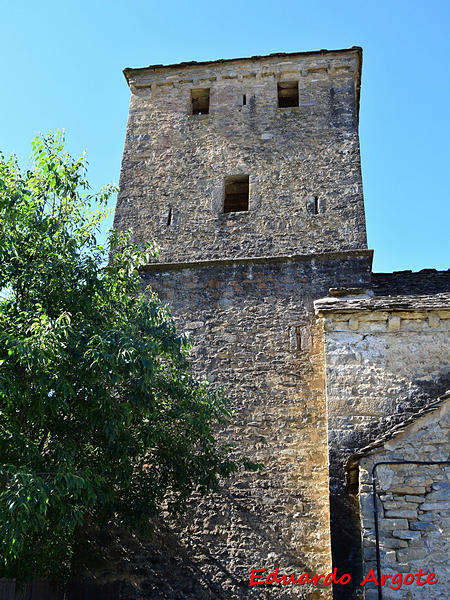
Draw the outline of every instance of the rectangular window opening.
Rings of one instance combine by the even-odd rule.
[[[314,196],[314,205],[313,210],[314,214],[318,214],[319,212],[319,206],[318,197],[316,196]]]
[[[243,105],[246,105],[246,94],[243,94]]]
[[[249,175],[238,175],[234,176],[225,177],[225,190],[223,212],[225,213],[245,211],[248,211],[249,207]]]
[[[200,89],[195,89],[191,90],[191,94],[192,112],[193,115],[200,115],[209,114],[210,94],[210,88],[204,88]]]
[[[299,107],[299,98],[298,81],[284,81],[278,83],[278,107],[280,108]]]
[[[172,220],[172,207],[170,207],[169,210],[167,220],[167,225],[168,227],[171,226]]]

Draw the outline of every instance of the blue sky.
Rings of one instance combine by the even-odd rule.
[[[447,269],[450,255],[450,121],[449,116],[450,102],[450,0],[437,0],[317,1],[231,0],[224,2],[198,0],[194,2],[177,1],[41,1],[23,0],[17,3],[2,3],[0,30],[0,53],[2,64],[2,91],[0,95],[0,147],[6,155],[15,152],[25,165],[30,153],[30,140],[39,132],[65,128],[69,151],[77,156],[86,148],[90,167],[90,182],[97,188],[110,181],[118,181],[130,94],[121,71],[125,67],[139,67],[151,64],[269,54],[273,52],[289,52],[362,46],[364,50],[360,132],[369,247],[375,250],[374,271],[430,268]]]

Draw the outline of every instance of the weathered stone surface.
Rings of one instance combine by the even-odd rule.
[[[331,588],[297,590],[291,586],[248,586],[251,568],[280,568],[280,572],[327,572],[331,570],[329,519],[331,514],[333,565],[353,576],[353,585],[335,590],[335,598],[357,598],[362,565],[357,478],[353,471],[346,486],[345,464],[349,457],[374,442],[391,461],[424,455],[433,461],[445,456],[449,420],[420,417],[425,426],[406,439],[402,429],[422,411],[431,415],[430,401],[443,392],[450,373],[444,369],[448,353],[450,272],[370,274],[371,252],[367,250],[357,131],[361,53],[356,49],[132,69],[125,70],[132,94],[115,223],[118,229],[132,229],[134,241],[156,241],[161,247],[160,257],[144,270],[145,282],[169,305],[180,327],[191,334],[194,340],[193,367],[196,374],[228,389],[236,410],[235,424],[219,435],[237,445],[238,451],[266,465],[259,474],[240,474],[216,495],[194,499],[187,518],[158,527],[155,539],[121,562],[113,559],[104,576],[132,581],[130,599],[210,600],[330,598]],[[440,496],[448,476],[432,467],[419,471],[406,467],[378,467],[380,533],[388,567],[407,573],[406,557],[417,562],[426,547],[433,565],[443,555],[434,520],[443,520],[441,512],[422,510],[421,505],[446,503]],[[370,492],[372,459],[362,460],[360,470],[362,533],[366,566],[375,564],[374,516]],[[276,89],[284,82],[298,86],[298,107],[279,108]],[[227,211],[227,194],[244,189],[248,179],[248,210]],[[209,114],[192,114],[201,100],[209,89]]]
[[[410,525],[411,530],[416,531],[414,530],[421,531],[434,531],[436,530],[436,526],[434,524],[425,522],[412,521],[411,520]]]
[[[239,561],[234,560],[233,573],[238,566],[243,590],[247,586],[252,568],[273,568],[272,564],[279,564],[281,572],[302,572],[306,567],[320,573],[329,571],[328,486],[325,408],[323,389],[323,361],[320,332],[316,332],[312,314],[313,298],[327,292],[330,281],[358,280],[365,271],[364,257],[342,255],[333,259],[324,256],[313,264],[308,260],[280,260],[270,263],[215,264],[173,268],[169,277],[163,265],[152,265],[145,272],[145,282],[169,304],[181,328],[190,314],[194,312],[205,328],[195,334],[193,365],[198,375],[226,385],[236,407],[235,427],[226,433],[228,440],[238,442],[240,451],[265,465],[265,470],[256,474],[238,476],[213,502],[200,501],[188,521],[187,527],[178,534],[194,555],[208,548],[217,563],[230,568],[226,558],[230,552],[239,552]],[[308,351],[292,350],[290,335],[291,326],[307,327],[314,342]],[[240,507],[243,518],[258,521],[265,532],[243,531],[237,521],[229,517],[229,503]],[[216,513],[214,535],[205,525],[210,509]],[[290,586],[277,591],[281,599],[299,593]],[[252,596],[262,593],[261,587],[250,588]],[[224,306],[219,301],[226,295],[229,302]],[[217,575],[211,565],[211,576],[215,582]],[[330,589],[320,591],[325,598]],[[272,551],[276,558],[267,559]],[[196,285],[188,289],[188,282]]]
[[[397,529],[408,528],[408,519],[396,519],[392,518],[390,519],[379,519],[379,525],[382,530],[392,530]],[[363,515],[365,519],[370,515],[366,510]]]
[[[450,501],[447,500],[447,502],[426,502],[420,505],[420,509],[423,511],[440,511],[449,510],[450,508]]]
[[[408,543],[402,539],[398,539],[386,537],[384,536],[381,542],[380,543],[380,547],[382,548],[397,549],[406,548],[408,547]],[[367,556],[365,552],[365,557],[367,561]]]
[[[416,518],[417,516],[417,511],[413,510],[388,510],[384,513],[386,517],[407,518]]]
[[[265,464],[265,472],[237,478],[214,502],[200,501],[181,537],[195,555],[207,552],[223,570],[208,566],[213,581],[225,572],[230,574],[222,598],[244,597],[252,567],[271,567],[271,560],[293,568],[330,569],[327,447],[321,330],[314,324],[313,301],[327,293],[330,287],[368,288],[371,253],[367,251],[357,126],[361,57],[359,48],[345,51],[272,56],[255,59],[125,70],[132,94],[115,223],[118,229],[132,229],[135,242],[154,240],[162,247],[157,264],[145,271],[146,281],[171,307],[181,327],[192,332],[195,343],[193,361],[196,372],[218,385],[225,383],[237,409],[236,425],[223,436],[238,443],[240,451]],[[226,212],[225,185],[229,176],[249,175],[248,210]],[[277,85],[298,81],[299,107],[278,108]],[[209,88],[209,114],[193,114],[190,91]],[[280,598],[298,594],[288,586],[277,592]],[[208,526],[211,510],[215,513],[214,535]],[[309,592],[324,598],[329,596],[329,589]],[[239,518],[230,518],[230,506],[237,506]],[[266,593],[258,586],[252,589],[252,596]]]
[[[360,52],[356,49],[322,55],[302,53],[286,58],[273,56],[252,60],[126,70],[132,94],[115,221],[116,228],[133,230],[135,240],[156,240],[162,247],[160,260],[166,262],[260,256],[317,253],[366,247],[366,238],[357,125]],[[248,211],[223,213],[225,177],[248,173],[250,186]],[[299,82],[299,107],[278,108],[277,83],[284,80]],[[209,114],[193,116],[190,104],[191,89],[210,88]],[[310,198],[317,199],[318,213],[308,210]],[[243,93],[248,101],[243,106]]]
[[[397,537],[401,539],[410,540],[417,540],[421,537],[419,532],[415,531],[405,530],[392,530],[394,531],[392,533],[394,537]]]

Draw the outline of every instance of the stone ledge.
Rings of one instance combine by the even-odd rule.
[[[164,263],[151,263],[140,268],[141,272],[169,271],[174,270],[195,269],[208,267],[241,265],[264,264],[271,264],[303,262],[309,262],[315,260],[319,260],[323,261],[359,257],[370,259],[369,268],[371,263],[373,255],[373,250],[363,249],[357,249],[355,250],[347,250],[336,252],[314,253],[309,254],[269,256],[265,257],[260,256],[252,257],[233,258],[215,259],[195,261]]]

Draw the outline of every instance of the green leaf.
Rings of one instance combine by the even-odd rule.
[[[0,455],[3,463],[0,467],[0,576],[25,581],[32,578],[67,579],[75,547],[89,539],[93,528],[109,523],[139,531],[149,527],[149,520],[167,508],[172,514],[183,510],[194,488],[204,492],[217,488],[218,478],[230,476],[241,463],[230,459],[232,449],[217,442],[214,427],[229,422],[231,411],[224,395],[199,382],[190,374],[187,355],[192,341],[176,330],[171,314],[151,292],[146,292],[138,270],[158,253],[154,244],[133,245],[131,232],[110,232],[105,248],[95,241],[108,201],[117,189],[106,185],[97,195],[89,191],[85,158],[73,159],[64,152],[64,134],[58,132],[34,139],[32,169],[21,172],[14,157],[0,160],[0,337]]]

